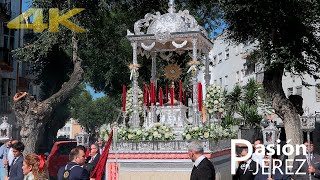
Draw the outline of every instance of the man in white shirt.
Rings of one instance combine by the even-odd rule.
[[[10,172],[10,168],[12,165],[13,161],[15,157],[14,156],[13,149],[12,147],[14,143],[15,145],[18,141],[14,139],[11,139],[11,143],[9,144],[10,146],[10,150],[9,148],[7,155],[6,153],[6,157],[4,157],[3,164],[7,166],[8,167],[7,171],[8,169],[8,172]]]
[[[253,154],[252,155],[251,159],[260,165],[261,168],[263,162],[264,156],[264,154],[258,153],[256,152],[260,150],[259,149],[258,145],[261,144],[262,146],[263,142],[262,139],[256,139],[254,142],[253,146],[255,150]]]

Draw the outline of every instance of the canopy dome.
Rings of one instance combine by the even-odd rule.
[[[200,31],[199,26],[197,22],[193,16],[189,15],[189,12],[186,10],[182,12],[180,11],[177,13],[171,12],[162,15],[153,21],[150,25],[147,31],[147,34],[155,34],[169,32],[171,33],[176,32],[198,31]]]

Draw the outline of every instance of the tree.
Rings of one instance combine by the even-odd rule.
[[[224,19],[227,24],[227,30],[229,39],[238,43],[251,42],[259,42],[255,51],[249,55],[249,59],[257,59],[264,64],[264,76],[263,85],[266,92],[272,99],[272,105],[277,115],[283,120],[287,139],[292,139],[291,144],[302,144],[302,133],[298,113],[292,102],[286,97],[282,87],[282,77],[286,71],[298,75],[309,74],[317,79],[320,65],[320,53],[319,28],[320,6],[319,1],[299,0],[284,0],[280,1],[274,0],[267,0],[263,1],[253,0],[249,1],[231,0],[220,0],[220,6],[224,14]]]
[[[105,96],[100,98],[95,99],[94,100],[89,91],[82,89],[82,93],[77,96],[72,97],[69,104],[71,111],[71,116],[76,119],[77,119],[80,124],[85,128],[87,132],[91,134],[91,138],[96,136],[96,130],[104,124],[113,123],[116,118],[118,114],[119,110],[117,109],[119,102],[117,102],[118,98],[113,98],[109,96]]]

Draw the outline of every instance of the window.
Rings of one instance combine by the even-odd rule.
[[[293,88],[292,87],[287,89],[288,95],[288,97],[293,94]]]
[[[214,80],[214,84],[217,85],[217,80]]]
[[[225,60],[229,59],[229,49],[226,49],[225,52]]]
[[[316,101],[319,102],[320,102],[320,84],[318,84],[315,86],[316,94]]]
[[[228,75],[225,76],[224,85],[224,89],[227,90],[228,88]]]
[[[235,46],[235,55],[238,56],[239,54],[239,46]]]
[[[222,53],[220,53],[219,52],[218,57],[219,62],[217,63],[221,63],[222,61]]]
[[[70,151],[77,146],[76,142],[71,142],[69,143],[61,143],[58,147],[57,153],[60,155],[69,155]]]
[[[296,95],[302,96],[302,86],[298,86],[297,88],[296,86]]]
[[[212,62],[213,60],[213,65],[214,67],[217,63],[217,55],[214,56]]]

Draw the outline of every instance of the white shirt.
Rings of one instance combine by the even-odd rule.
[[[264,155],[255,153],[253,153],[251,159],[257,163],[262,167],[263,164],[261,163],[263,163]]]
[[[204,155],[202,155],[196,159],[194,163],[194,166],[198,167],[202,160],[206,158]]]
[[[7,157],[9,165],[10,166],[11,166],[13,162],[14,159],[13,150],[14,149],[10,148],[7,156],[9,157]]]
[[[98,153],[92,157],[91,158],[88,163],[90,163],[94,160]]]

